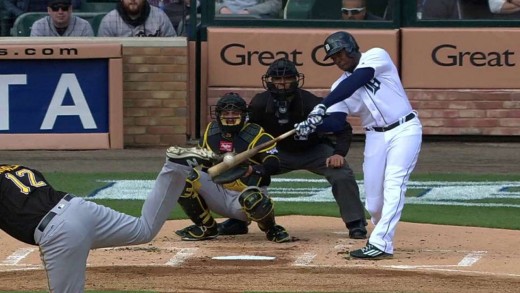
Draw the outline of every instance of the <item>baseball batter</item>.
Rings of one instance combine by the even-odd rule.
[[[341,112],[360,117],[366,136],[363,167],[366,198],[365,206],[371,217],[371,221],[375,226],[365,247],[351,252],[352,257],[366,259],[378,259],[393,256],[394,246],[393,241],[396,228],[403,208],[409,177],[416,164],[422,141],[422,127],[417,114],[412,108],[402,85],[396,68],[387,52],[380,48],[373,48],[361,54],[355,38],[349,33],[340,31],[330,35],[324,42],[326,54],[325,60],[329,58],[344,72],[332,86],[330,94],[319,104],[315,107],[306,120],[295,126],[298,134],[305,135],[314,132],[317,126],[327,127],[326,113]]]
[[[183,189],[186,177],[185,171],[176,164],[167,161],[160,172],[151,191],[144,203],[141,218],[136,218],[61,191],[55,190],[39,171],[19,165],[0,164],[0,228],[13,237],[27,244],[39,246],[41,259],[47,275],[50,292],[71,293],[84,292],[86,263],[90,249],[108,247],[142,244],[151,241],[159,231],[175,205]]]

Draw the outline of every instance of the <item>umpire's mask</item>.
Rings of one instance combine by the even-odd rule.
[[[294,63],[286,58],[281,58],[274,61],[269,67],[266,73],[262,77],[262,83],[264,88],[270,92],[274,100],[274,104],[279,124],[285,124],[289,122],[288,110],[290,101],[297,89],[303,86],[304,80],[304,75],[298,72]]]

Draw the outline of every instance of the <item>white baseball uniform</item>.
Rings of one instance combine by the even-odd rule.
[[[402,85],[396,68],[387,52],[380,48],[374,48],[362,53],[357,69],[364,68],[373,68],[375,72],[373,79],[344,100],[329,107],[326,112],[345,112],[349,115],[360,117],[366,134],[363,169],[366,201],[365,206],[371,216],[371,220],[375,227],[370,237],[369,242],[386,253],[393,254],[393,240],[396,228],[401,216],[409,177],[416,164],[422,141],[422,127],[416,113],[412,108]],[[332,85],[331,91],[343,80],[347,78],[351,73],[346,72]]]

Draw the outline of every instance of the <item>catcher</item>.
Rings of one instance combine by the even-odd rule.
[[[200,139],[198,148],[184,148],[173,146],[168,149],[167,155],[172,162],[191,167],[182,194],[177,202],[195,224],[175,232],[182,240],[193,241],[212,239],[219,235],[217,223],[210,213],[214,212],[223,216],[241,220],[249,223],[253,221],[257,223],[260,229],[265,232],[268,240],[279,243],[291,241],[289,234],[282,226],[276,224],[273,203],[267,194],[267,187],[270,183],[272,174],[276,173],[279,169],[279,161],[276,155],[276,148],[272,146],[262,150],[246,162],[212,179],[205,171],[213,165],[218,163],[225,154],[232,153],[240,153],[257,145],[273,139],[271,135],[267,134],[259,125],[246,122],[247,112],[247,105],[243,98],[235,93],[226,93],[211,109],[212,116],[215,120],[207,125],[204,135]]]

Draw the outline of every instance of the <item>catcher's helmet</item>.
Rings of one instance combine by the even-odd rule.
[[[262,83],[264,88],[272,93],[276,97],[280,98],[285,96],[291,95],[295,92],[297,88],[302,87],[304,82],[304,75],[301,73],[299,73],[294,63],[286,58],[281,58],[274,61],[268,68],[266,73],[262,77]],[[287,79],[291,79],[288,85],[288,88],[284,83],[284,87],[276,86],[272,78],[277,79],[285,78]]]
[[[246,120],[247,114],[247,104],[243,98],[237,93],[230,92],[221,97],[214,108],[214,115],[216,119],[219,124],[221,130],[224,135],[238,133],[242,128]],[[229,111],[234,111],[233,115],[228,115],[226,112]]]
[[[324,48],[326,52],[326,57],[325,55],[324,61],[328,59],[331,56],[339,52],[344,49],[349,56],[353,53],[359,52],[359,47],[354,37],[350,34],[346,32],[342,31],[338,31],[328,36],[324,42]]]

